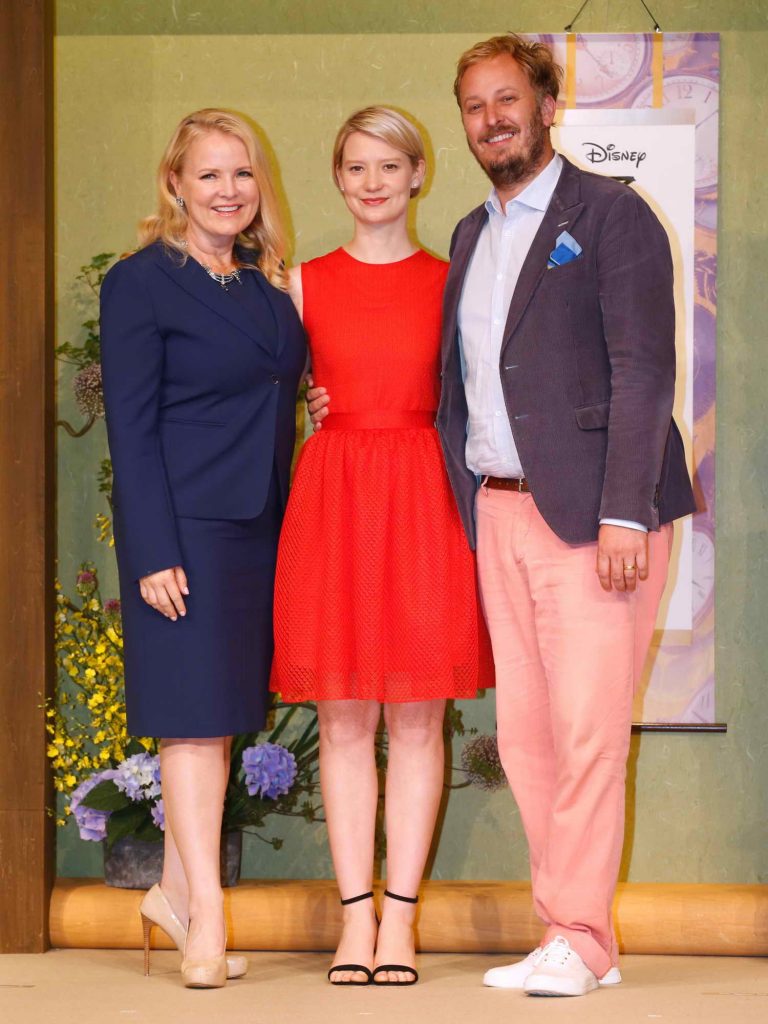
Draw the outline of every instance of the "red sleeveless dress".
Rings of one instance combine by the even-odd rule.
[[[271,686],[285,701],[356,699],[393,702],[475,697],[477,689],[493,685],[492,659],[477,595],[474,558],[468,546],[447,477],[434,421],[439,397],[439,360],[442,296],[448,265],[423,251],[392,264],[365,264],[341,249],[302,265],[304,320],[309,339],[315,384],[325,386],[332,400],[321,430],[306,441],[299,459],[282,530],[278,554],[274,615],[276,647]]]

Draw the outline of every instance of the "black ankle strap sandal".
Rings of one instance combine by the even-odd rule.
[[[416,984],[419,979],[418,971],[413,966],[397,964],[383,964],[374,969],[371,979],[374,985],[406,986]],[[402,972],[411,974],[413,977],[406,981],[375,981],[377,975],[390,972]],[[403,896],[385,889],[384,896],[392,899],[411,904],[417,904],[419,900],[418,896],[414,897]]]
[[[357,964],[336,964],[331,967],[328,972],[328,978],[332,985],[354,985],[361,986],[368,985],[372,982],[373,974],[370,969],[363,965]],[[357,972],[366,975],[366,980],[332,980],[331,974],[344,971]],[[346,899],[340,899],[341,906],[347,906],[368,899],[372,899],[374,895],[373,891],[371,891]]]

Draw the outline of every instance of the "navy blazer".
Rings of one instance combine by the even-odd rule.
[[[267,299],[272,315],[260,322],[207,275],[198,263],[155,243],[112,266],[101,287],[101,351],[106,421],[114,474],[113,501],[119,536],[121,570],[132,580],[183,563],[175,522],[175,516],[210,519],[248,519],[257,517],[264,508],[274,465],[278,476],[283,507],[287,499],[291,461],[295,438],[295,401],[307,354],[304,330],[289,296],[268,283],[261,273],[251,269]]]
[[[634,190],[606,176],[583,172],[563,157],[563,169],[551,201],[524,262],[509,308],[500,355],[499,371],[511,430],[538,510],[556,535],[572,545],[596,540],[601,518],[631,519],[657,531],[662,523],[696,511],[681,438],[672,416],[675,381],[675,320],[672,261],[667,233],[649,206]],[[483,204],[458,223],[451,244],[451,265],[445,288],[442,355],[443,377],[438,424],[448,472],[470,544],[475,547],[474,503],[477,481],[464,462],[468,416],[459,355],[458,310],[464,281],[478,237],[489,215]],[[561,231],[569,231],[584,250],[574,261],[548,270],[548,258]]]

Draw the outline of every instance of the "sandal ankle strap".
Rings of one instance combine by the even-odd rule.
[[[373,898],[374,894],[373,891],[371,891],[346,899],[341,899],[340,902],[343,906],[349,905],[366,899]],[[334,970],[338,970],[340,968],[334,968]]]
[[[414,897],[410,897],[397,894],[385,888],[384,896],[397,900],[411,904],[417,904],[419,900],[418,895]],[[407,969],[411,971],[411,968]]]

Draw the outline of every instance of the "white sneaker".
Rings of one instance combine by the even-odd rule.
[[[614,986],[620,984],[622,981],[622,977],[618,967],[612,967],[607,971],[605,975],[598,979],[600,986]]]
[[[590,971],[577,952],[571,948],[569,943],[563,936],[556,936],[544,949],[537,966],[524,982],[524,990],[528,995],[551,996],[580,996],[598,988],[600,983],[594,973]]]
[[[488,970],[483,977],[483,985],[497,988],[522,990],[526,979],[535,969],[543,953],[542,947],[538,947],[522,960],[510,965],[497,967]]]

